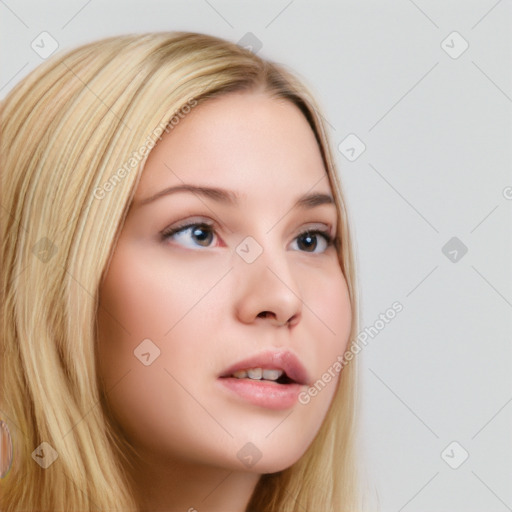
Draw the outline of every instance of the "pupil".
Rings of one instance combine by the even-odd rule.
[[[198,227],[193,230],[193,236],[196,237],[199,242],[208,242],[211,235],[211,233],[207,231],[208,230],[203,227]],[[207,243],[203,245],[208,245]]]
[[[306,234],[308,235],[304,235],[302,239],[303,241],[306,240],[306,248],[308,248],[314,250],[316,247],[316,239],[315,235],[314,235]]]

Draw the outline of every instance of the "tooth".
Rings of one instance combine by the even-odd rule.
[[[262,378],[268,380],[276,380],[280,378],[283,373],[283,371],[275,369],[264,369],[262,373]]]
[[[255,368],[247,370],[248,377],[252,379],[260,379],[262,378],[262,374],[263,372],[261,368]]]
[[[243,378],[247,377],[247,372],[244,370],[240,370],[236,372],[232,375],[236,378]]]

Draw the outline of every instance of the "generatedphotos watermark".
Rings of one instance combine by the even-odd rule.
[[[101,186],[95,188],[93,194],[95,198],[100,200],[104,198],[108,192],[112,191],[133,169],[137,168],[141,161],[154,147],[159,139],[160,141],[164,132],[169,133],[198,103],[196,99],[189,99],[169,121],[163,122],[147,137],[144,143],[137,150],[133,152],[121,168],[120,166]]]
[[[395,301],[385,312],[380,314],[378,319],[369,327],[365,327],[350,344],[350,348],[346,350],[344,354],[338,356],[336,361],[327,369],[317,381],[306,390],[302,391],[299,395],[298,399],[301,404],[305,405],[309,403],[313,397],[317,396],[341,371],[363,348],[359,345],[367,346],[369,338],[374,339],[385,327],[388,324],[403,310],[403,306],[399,301]]]

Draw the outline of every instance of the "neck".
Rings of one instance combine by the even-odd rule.
[[[261,475],[252,473],[184,462],[166,461],[165,465],[154,460],[144,462],[138,461],[136,465],[136,473],[134,474],[135,492],[141,511],[146,512],[245,512],[250,499]]]

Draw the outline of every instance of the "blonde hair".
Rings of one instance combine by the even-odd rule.
[[[359,326],[353,249],[341,186],[319,108],[305,86],[283,66],[261,58],[231,42],[211,36],[187,32],[166,32],[110,37],[52,57],[21,81],[1,104],[0,158],[2,205],[1,230],[1,346],[3,363],[0,414],[9,425],[14,441],[14,461],[10,472],[1,482],[1,511],[138,511],[126,468],[129,446],[110,421],[97,372],[95,343],[99,285],[108,265],[146,159],[147,153],[132,171],[126,169],[127,158],[147,143],[148,135],[158,133],[190,100],[200,103],[232,91],[264,91],[272,97],[290,100],[302,110],[317,138],[338,210],[339,261],[348,284],[352,307],[352,340]],[[359,510],[359,492],[356,461],[356,359],[344,366],[333,401],[317,436],[305,453],[291,468],[261,477],[247,509],[262,512],[338,512]],[[44,441],[56,450],[58,460],[45,470],[34,462],[32,452]],[[98,197],[97,191],[124,166],[126,172],[117,174],[115,189]]]

